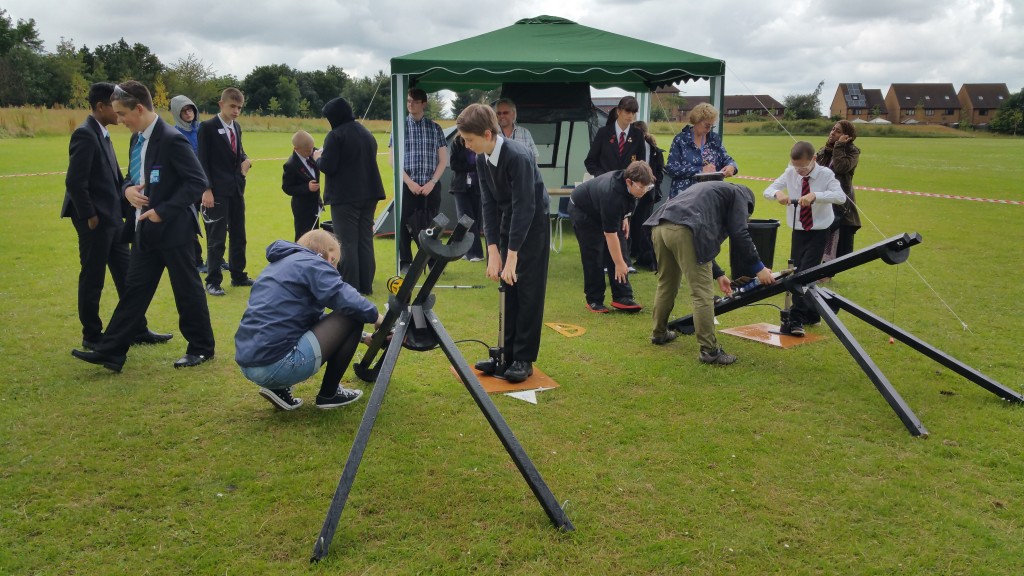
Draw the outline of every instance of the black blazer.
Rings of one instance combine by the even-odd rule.
[[[379,201],[385,198],[384,188],[377,162],[377,143],[375,137],[363,126],[354,120],[340,124],[325,136],[323,151],[318,161],[318,169],[327,176],[324,188],[324,202],[328,204],[353,204]]]
[[[200,230],[196,216],[194,206],[208,187],[207,180],[189,142],[182,134],[159,118],[149,140],[144,161],[144,168],[148,183],[144,191],[150,202],[143,212],[153,208],[163,221],[158,223],[147,220],[139,224],[136,238],[144,250],[163,250],[186,244],[191,246]],[[126,225],[135,226],[135,218],[131,218]],[[130,139],[133,146],[137,138],[137,134]]]
[[[197,136],[198,148],[197,152],[201,166],[215,196],[234,196],[244,194],[246,179],[241,173],[241,164],[247,157],[244,151],[241,125],[236,120],[234,124],[237,140],[237,152],[232,151],[228,135],[222,131],[224,128],[220,118],[216,115],[200,124]]]
[[[607,172],[626,168],[632,161],[645,159],[646,155],[645,146],[645,140],[642,132],[631,125],[626,134],[625,154],[620,157],[616,137],[616,128],[614,123],[600,128],[596,134],[584,163],[588,173],[596,177]]]
[[[313,180],[319,181],[319,171],[316,167],[316,162],[310,162],[313,166],[313,172],[309,169],[296,152],[294,152],[285,163],[283,167],[282,184],[282,189],[287,195],[302,198],[310,198],[315,197],[319,201],[319,192],[314,193],[309,190],[309,182]]]
[[[60,217],[70,217],[76,221],[98,216],[102,225],[121,225],[130,207],[122,196],[123,177],[113,150],[104,139],[99,123],[90,115],[73,133],[69,145],[69,163],[65,181],[66,190]]]

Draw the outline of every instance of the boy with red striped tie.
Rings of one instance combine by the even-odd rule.
[[[834,217],[831,204],[843,204],[847,200],[838,180],[830,169],[816,164],[814,147],[810,142],[800,141],[792,147],[790,166],[762,193],[766,199],[774,199],[787,207],[786,220],[793,226],[791,254],[791,259],[798,270],[806,270],[820,263],[824,252],[828,231]],[[799,337],[804,336],[804,324],[814,324],[820,320],[819,315],[801,294],[793,294],[793,303],[790,313],[790,323],[782,327],[782,332]]]

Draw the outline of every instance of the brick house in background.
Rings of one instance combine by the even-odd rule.
[[[961,121],[977,126],[988,124],[1005,101],[1009,99],[1010,95],[1006,83],[980,83],[978,84],[963,84],[957,95],[963,111]]]
[[[916,123],[949,125],[960,121],[961,105],[952,83],[891,84],[885,98],[890,121],[894,123]]]
[[[885,100],[880,89],[864,89],[861,83],[843,83],[838,86],[830,108],[830,116],[851,121],[857,119],[868,121],[877,117],[887,118],[888,112]]]
[[[748,115],[761,116],[769,116],[769,110],[772,115],[781,118],[785,111],[784,105],[767,95],[725,95],[724,100],[724,110],[718,111],[725,118],[734,118]],[[686,101],[679,111],[681,119],[686,120],[691,110],[700,103],[710,102],[710,97],[686,97]]]

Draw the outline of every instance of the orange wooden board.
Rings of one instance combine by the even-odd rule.
[[[786,349],[824,339],[823,335],[807,332],[804,337],[797,337],[778,334],[779,326],[767,323],[758,323],[749,325],[719,330],[721,332],[742,338],[759,342],[772,346]]]
[[[558,383],[534,365],[533,368],[533,375],[523,382],[516,384],[510,383],[505,380],[485,375],[471,367],[485,391],[491,394],[497,393],[516,392],[539,389],[541,388],[548,389],[560,387]],[[454,368],[450,366],[450,371],[460,383],[462,382]]]

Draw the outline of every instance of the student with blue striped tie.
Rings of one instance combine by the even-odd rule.
[[[174,363],[175,368],[195,366],[213,358],[215,344],[204,289],[195,265],[193,247],[199,229],[193,206],[207,187],[205,175],[187,139],[161,119],[154,111],[150,92],[141,82],[129,81],[116,86],[111,97],[112,107],[126,127],[134,132],[130,154],[129,180],[125,182],[124,196],[136,210],[135,233],[125,291],[115,310],[102,339],[91,351],[72,350],[73,357],[120,372],[126,359],[126,353],[153,298],[166,268],[179,316],[179,328],[188,345],[185,355]]]

